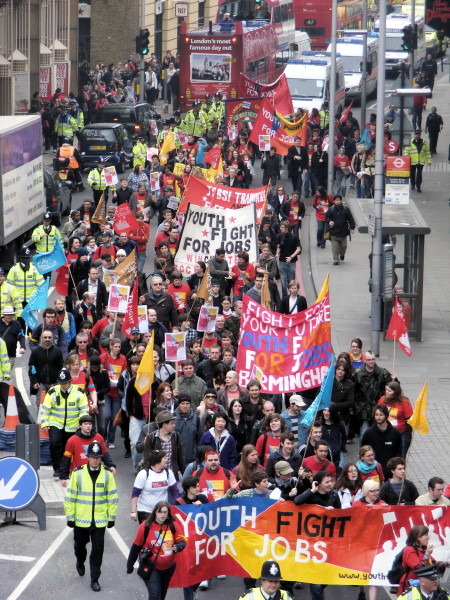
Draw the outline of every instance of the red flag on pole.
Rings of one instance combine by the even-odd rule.
[[[138,318],[138,277],[136,277],[133,288],[129,297],[127,308],[123,322],[121,331],[129,338],[131,337],[131,331],[134,327],[138,327],[139,323]]]
[[[213,169],[217,170],[219,165],[219,162],[221,154],[221,148],[219,147],[214,147],[205,153],[203,159],[203,163],[209,163]]]
[[[125,203],[116,208],[113,224],[114,231],[118,234],[133,231],[139,229],[139,224],[136,219],[128,203]]]
[[[390,323],[386,335],[386,339],[393,339],[398,341],[401,349],[409,358],[412,354],[405,319],[402,308],[396,295],[395,299],[395,303]]]
[[[338,122],[338,126],[339,125],[347,120],[348,116],[354,101],[354,99],[352,99],[349,105],[343,112],[341,117]]]
[[[68,296],[69,271],[69,265],[65,264],[58,268],[56,271],[57,274],[55,282],[55,291],[62,296]]]

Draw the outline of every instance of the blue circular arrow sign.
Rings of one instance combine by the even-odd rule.
[[[39,491],[39,479],[36,471],[31,464],[21,458],[13,457],[6,457],[0,460],[0,507],[7,510],[19,510],[28,506],[32,503]]]

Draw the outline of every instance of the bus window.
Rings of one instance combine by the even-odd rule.
[[[275,5],[273,14],[274,22],[275,23],[281,23],[282,21],[281,12],[281,8],[280,6],[276,6]]]
[[[288,78],[288,86],[292,97],[311,98],[323,98],[324,81],[319,79],[309,80],[302,79]]]
[[[262,77],[263,75],[267,74],[268,66],[268,57],[264,57],[248,63],[247,68],[247,75],[253,79],[257,79]]]
[[[286,65],[286,64],[290,57],[290,52],[289,50],[285,50],[276,53],[276,67],[277,69],[281,68]],[[298,50],[298,45],[297,48]]]
[[[288,20],[289,18],[288,8],[286,4],[285,4],[281,6],[281,10],[282,20],[284,22]]]

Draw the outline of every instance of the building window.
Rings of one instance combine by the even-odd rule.
[[[159,61],[162,56],[163,32],[163,14],[155,15],[155,20],[154,43],[154,51]]]
[[[198,7],[198,27],[203,27],[205,23],[205,2],[199,2]]]

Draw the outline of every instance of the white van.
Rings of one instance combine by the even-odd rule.
[[[394,12],[386,17],[386,42],[385,65],[386,75],[391,75],[396,78],[401,70],[401,64],[406,63],[409,69],[409,52],[402,48],[403,28],[408,25],[411,25],[411,16],[407,14]],[[418,47],[414,52],[414,63],[416,67],[425,56],[426,44],[424,30],[424,19],[420,16],[415,16],[415,23],[417,30]],[[379,32],[379,21],[375,21],[375,31]]]
[[[346,101],[353,99],[355,103],[360,103],[361,99],[362,76],[362,67],[364,40],[363,35],[350,35],[350,32],[342,38],[337,38],[337,51],[341,57],[344,66],[345,88]],[[367,38],[367,68],[366,91],[367,97],[375,93],[377,85],[378,67],[378,37],[370,37],[370,33]],[[331,51],[331,44],[330,44],[327,51]]]
[[[314,108],[320,109],[325,101],[331,102],[330,95],[331,61],[331,54],[327,52],[312,52],[304,51],[299,59],[290,59],[286,66],[285,73],[292,99],[294,110],[300,107],[310,111]],[[341,58],[337,54],[336,65],[336,95],[334,100],[336,107],[336,115],[341,115],[345,102],[345,83],[343,63]]]

